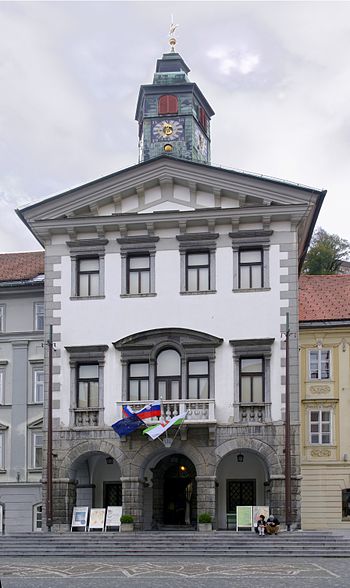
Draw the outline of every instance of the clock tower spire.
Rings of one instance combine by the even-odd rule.
[[[170,52],[163,54],[162,58],[157,60],[156,69],[152,84],[141,85],[137,105],[135,117],[139,125],[139,161],[143,162],[164,155],[174,156],[178,158],[195,161],[206,164],[210,164],[210,120],[215,113],[196,84],[189,81],[188,74],[190,70],[180,55],[175,50],[176,41],[175,34],[176,25],[172,23],[169,33]]]

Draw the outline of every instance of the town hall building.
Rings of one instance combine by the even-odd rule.
[[[292,526],[300,526],[300,471],[298,361],[298,275],[325,192],[287,182],[210,165],[212,108],[196,84],[189,80],[189,69],[174,47],[157,61],[153,82],[140,88],[136,111],[140,163],[16,211],[45,250],[45,341],[52,326],[54,344],[52,378],[53,529],[69,529],[73,506],[97,507],[122,506],[124,513],[133,515],[137,530],[196,527],[200,513],[210,512],[216,529],[226,528],[227,518],[240,505],[266,505],[285,522],[285,439],[286,369],[288,361],[291,429]],[[168,434],[152,440],[139,429],[120,439],[110,426],[122,417],[122,406],[127,404],[136,410],[154,400],[161,400],[165,418],[187,413],[183,425],[169,429]],[[46,469],[45,436],[43,471],[43,515],[45,519]],[[48,347],[45,351],[45,400],[49,389]],[[288,357],[285,339],[287,313],[290,329]],[[43,428],[47,432],[47,400]]]

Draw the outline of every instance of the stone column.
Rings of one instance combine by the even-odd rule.
[[[197,516],[205,512],[210,514],[212,518],[214,529],[216,526],[215,516],[216,510],[216,486],[215,488],[216,476],[196,476],[197,490]]]
[[[135,530],[143,530],[143,494],[144,490],[143,483],[138,477],[121,477],[122,487],[122,496],[123,514],[131,514],[134,518],[134,522]]]
[[[53,503],[53,525],[52,529],[54,532],[65,531],[70,531],[73,509],[76,504],[76,481],[65,478],[53,478],[53,485],[52,495]],[[43,520],[46,521],[46,502],[47,486],[45,481],[43,484]]]

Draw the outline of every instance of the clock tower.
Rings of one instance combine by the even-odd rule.
[[[208,164],[210,163],[210,119],[215,113],[196,84],[189,81],[188,74],[190,70],[179,54],[175,52],[173,43],[172,50],[157,60],[156,69],[152,84],[142,85],[140,89],[135,117],[139,125],[139,161],[143,162],[161,155],[167,155]]]

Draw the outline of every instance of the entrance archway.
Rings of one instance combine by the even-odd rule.
[[[70,478],[76,481],[76,506],[84,506],[104,508],[108,506],[122,506],[122,488],[120,468],[116,461],[110,455],[100,452],[88,452],[78,457],[72,464],[70,470]]]
[[[191,460],[181,454],[173,454],[160,460],[153,470],[153,520],[156,527],[171,526],[179,527],[184,525],[189,526],[195,524],[197,517],[197,502],[196,471],[195,467]]]

